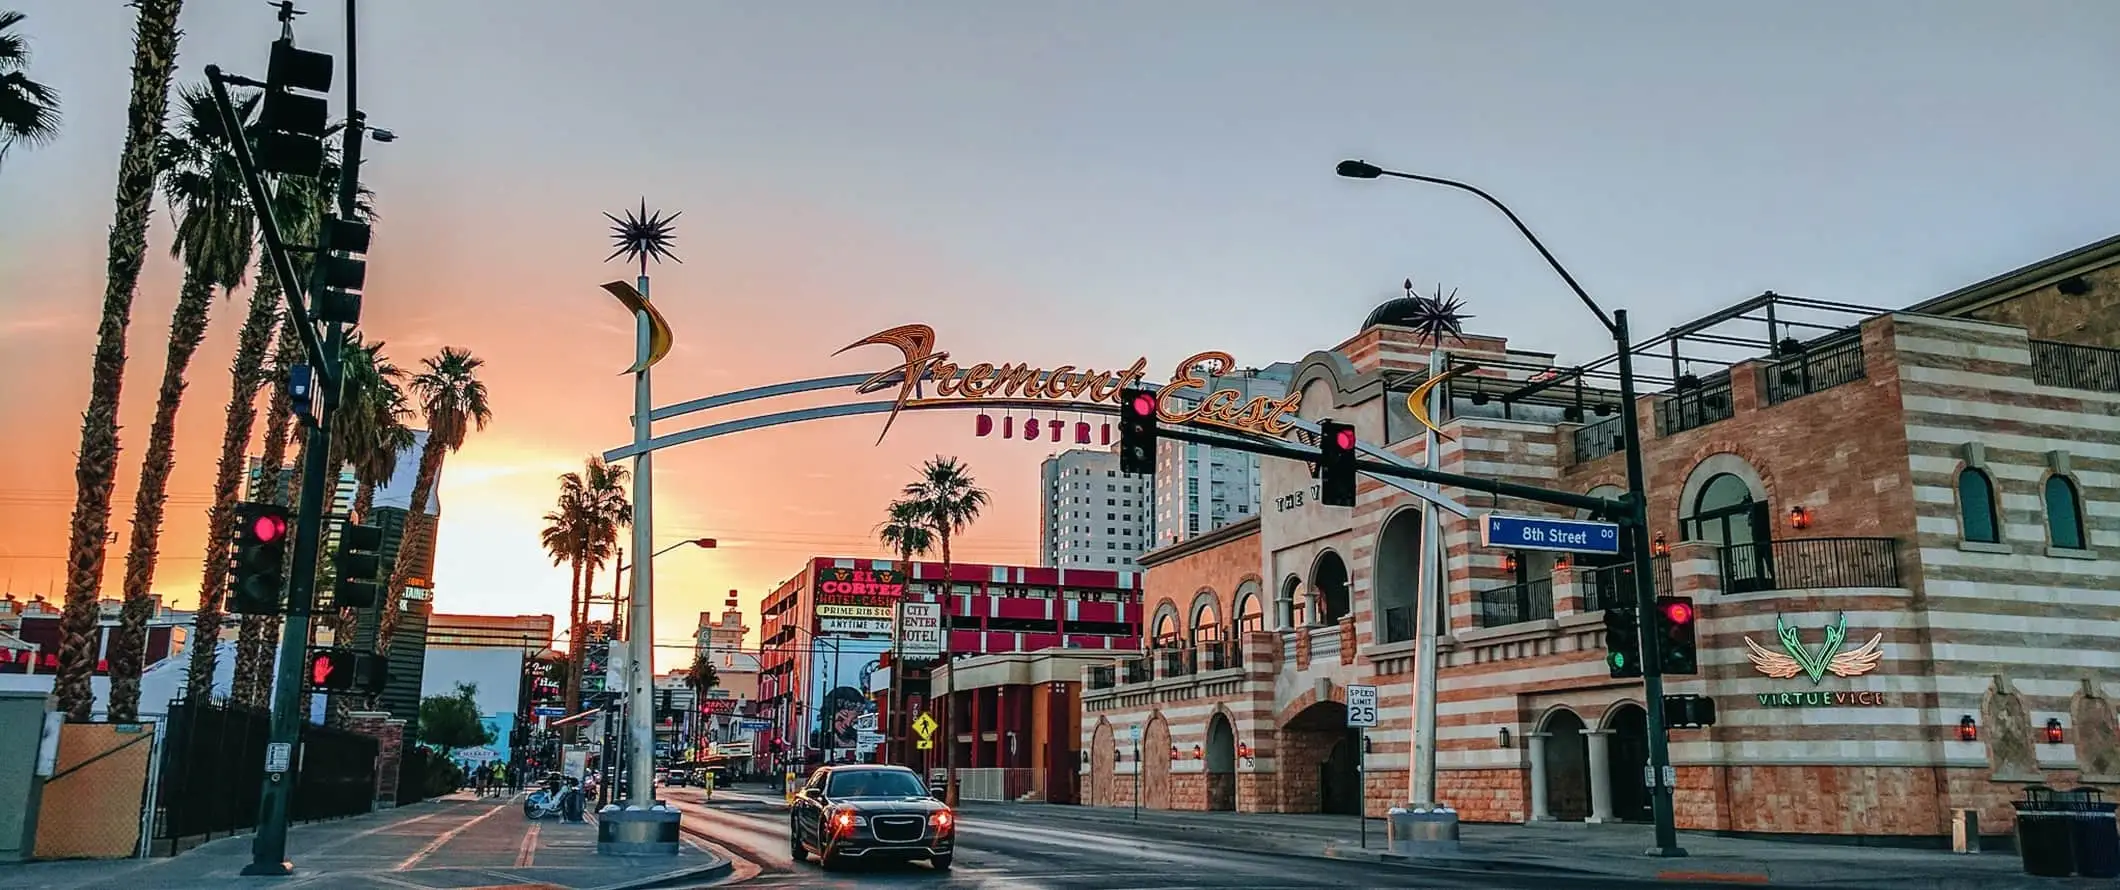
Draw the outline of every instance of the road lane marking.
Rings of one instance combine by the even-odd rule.
[[[424,847],[396,865],[392,870],[398,872],[408,871],[447,843],[473,826],[507,809],[508,805],[504,803],[495,806],[487,812],[446,831]]]
[[[532,866],[537,849],[537,842],[541,829],[542,822],[532,821],[520,846],[515,866],[519,868]]]

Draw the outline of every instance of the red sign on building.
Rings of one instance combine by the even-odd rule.
[[[817,602],[837,604],[865,604],[888,605],[895,603],[904,596],[905,580],[902,572],[895,570],[835,567],[821,570],[818,577]]]

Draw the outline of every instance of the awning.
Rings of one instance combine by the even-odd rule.
[[[601,708],[588,710],[550,722],[547,727],[557,727],[588,719],[601,713]]]

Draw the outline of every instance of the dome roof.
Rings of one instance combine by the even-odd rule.
[[[1427,298],[1408,296],[1391,299],[1378,306],[1369,314],[1361,327],[1365,329],[1382,324],[1409,327],[1418,327],[1420,319],[1430,316],[1432,312],[1426,310]]]

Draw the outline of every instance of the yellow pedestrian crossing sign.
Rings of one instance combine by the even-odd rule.
[[[912,722],[912,727],[920,737],[915,745],[917,750],[931,750],[934,746],[932,735],[939,725],[930,714],[924,712]]]

